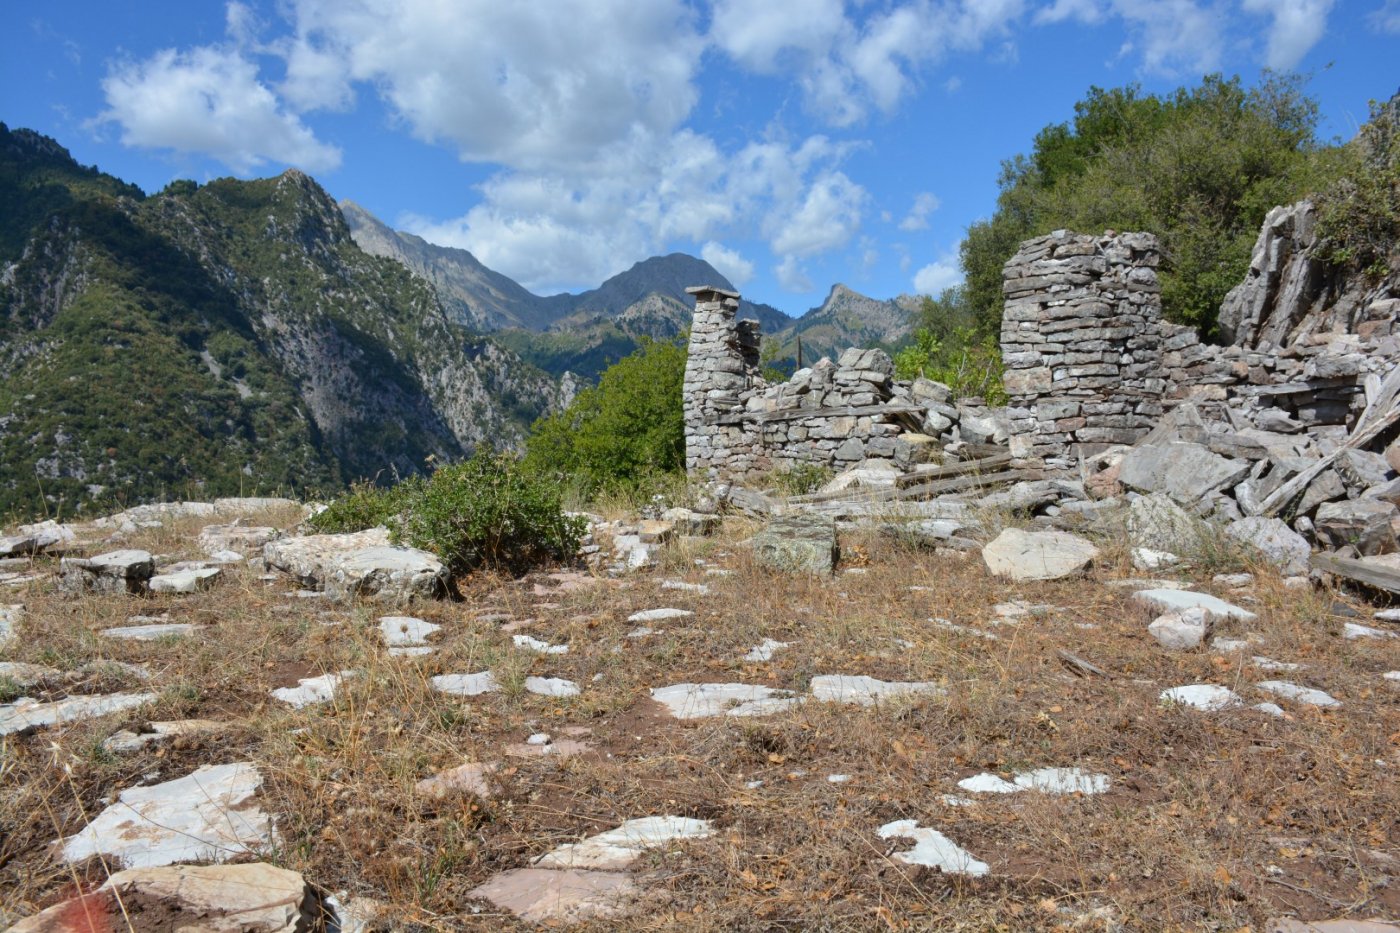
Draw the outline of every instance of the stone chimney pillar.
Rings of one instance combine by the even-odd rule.
[[[708,477],[728,474],[736,446],[741,444],[745,429],[739,424],[721,425],[717,419],[742,412],[744,404],[743,394],[754,385],[758,374],[757,331],[735,320],[741,299],[739,293],[711,286],[698,286],[685,289],[696,298],[683,385],[687,472]]]

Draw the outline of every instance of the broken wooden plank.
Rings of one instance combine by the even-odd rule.
[[[1400,408],[1395,408],[1385,415],[1374,419],[1368,424],[1363,421],[1343,445],[1284,483],[1259,504],[1259,515],[1272,516],[1305,490],[1308,485],[1337,459],[1343,451],[1360,447],[1369,442],[1390,426],[1400,421]]]
[[[992,473],[977,473],[918,485],[895,491],[893,498],[900,500],[906,500],[986,487],[1042,478],[1043,472],[1039,470],[1018,469]]]
[[[1343,558],[1327,554],[1312,554],[1310,561],[1311,567],[1395,594],[1400,594],[1400,570],[1388,568],[1362,559]]]
[[[991,457],[918,467],[903,474],[896,479],[896,486],[904,487],[927,480],[937,479],[975,472],[988,472],[1002,467],[1010,463],[1013,459],[1009,453],[1002,453]]]

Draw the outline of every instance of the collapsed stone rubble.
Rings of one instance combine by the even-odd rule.
[[[966,548],[983,539],[969,510],[988,507],[1025,513],[1038,523],[1074,532],[1123,515],[1138,561],[1168,567],[1199,542],[1210,522],[1290,576],[1324,571],[1400,593],[1400,296],[1400,273],[1377,282],[1345,274],[1315,258],[1314,207],[1306,201],[1269,212],[1244,281],[1228,295],[1219,316],[1224,345],[1208,344],[1191,328],[1162,319],[1159,243],[1145,232],[1090,236],[1060,230],[1025,242],[1004,268],[1001,341],[1008,405],[993,409],[928,380],[896,381],[889,356],[880,350],[852,350],[800,370],[784,383],[767,384],[758,367],[756,323],[736,320],[738,294],[713,287],[692,287],[697,303],[685,378],[686,467],[734,508],[765,515],[793,509],[819,513],[842,522],[879,522],[892,533],[936,547]],[[818,493],[781,498],[745,488],[765,474],[808,464],[840,473]],[[1167,531],[1137,506],[1144,499],[1176,509]]]

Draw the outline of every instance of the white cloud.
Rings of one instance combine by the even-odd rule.
[[[747,69],[762,73],[770,73],[778,69],[780,55],[822,55],[850,28],[844,13],[842,0],[811,0],[796,10],[793,5],[776,4],[768,0],[717,0],[714,5],[710,34],[711,40]]]
[[[1197,75],[1218,69],[1222,51],[1223,11],[1199,6],[1192,0],[1112,0],[1113,11],[1125,21],[1137,41],[1126,48],[1141,48],[1143,69],[1148,72],[1172,76],[1182,74]]]
[[[862,207],[867,197],[866,189],[851,181],[843,172],[833,171],[824,174],[813,182],[798,208],[784,219],[770,242],[774,252],[783,255],[808,256],[838,248],[847,242],[860,225]]]
[[[714,241],[705,242],[701,250],[701,257],[723,275],[737,288],[741,288],[752,279],[755,271],[754,263],[743,258],[741,254]]]
[[[1372,12],[1368,17],[1368,22],[1373,30],[1390,34],[1400,34],[1400,0],[1386,0],[1383,6]]]
[[[952,76],[945,81],[943,86],[946,93],[953,94],[960,90],[962,86],[962,79],[957,76]]]
[[[639,129],[656,135],[671,132],[688,117],[699,95],[693,83],[703,46],[682,0],[634,3],[629,0],[563,0],[547,3],[502,3],[497,0],[291,0],[296,32],[290,80],[309,79],[314,91],[305,92],[292,83],[286,91],[291,99],[342,99],[332,90],[349,82],[370,82],[418,139],[453,145],[463,159],[539,169],[587,162],[602,148],[624,140]],[[331,64],[339,62],[340,75],[331,74]]]
[[[964,278],[959,266],[957,253],[947,253],[933,262],[920,268],[913,277],[913,284],[916,294],[937,296],[945,289],[960,284]]]
[[[930,192],[921,192],[915,196],[914,202],[909,212],[899,225],[900,230],[912,232],[928,229],[929,225],[928,220],[929,216],[940,207],[940,200]]]
[[[1103,20],[1105,13],[1104,6],[1101,0],[1055,0],[1047,7],[1043,7],[1034,14],[1033,22],[1037,24],[1051,24],[1072,20],[1087,24],[1094,24]]]
[[[789,292],[798,293],[805,293],[813,291],[814,285],[803,269],[795,256],[788,255],[773,269],[774,273],[782,287]]]
[[[284,110],[271,90],[259,81],[256,66],[236,51],[210,47],[197,47],[188,52],[164,50],[143,61],[115,65],[101,84],[108,107],[93,122],[119,124],[124,145],[206,154],[245,174],[269,162],[294,165],[312,172],[332,170],[340,164],[341,150],[318,140],[296,115]]]
[[[1335,0],[1244,0],[1243,5],[1246,10],[1258,14],[1269,14],[1272,18],[1266,53],[1266,64],[1272,69],[1285,70],[1293,69],[1320,39],[1325,31],[1327,19]]]

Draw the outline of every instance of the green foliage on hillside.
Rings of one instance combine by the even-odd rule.
[[[1268,210],[1325,187],[1343,171],[1338,151],[1321,146],[1315,136],[1317,108],[1297,77],[1267,73],[1257,87],[1245,88],[1237,77],[1206,76],[1199,85],[1163,95],[1144,94],[1136,85],[1108,90],[1095,87],[1075,107],[1074,121],[1047,126],[1036,136],[1031,153],[1003,163],[997,209],[991,218],[971,225],[961,248],[966,294],[978,337],[997,335],[1002,306],[1001,268],[1025,239],[1065,228],[1093,234],[1107,229],[1152,231],[1162,240],[1163,313],[1173,321],[1195,325],[1209,336],[1225,293],[1245,276],[1254,239]]]
[[[686,356],[683,342],[652,341],[644,338],[637,350],[605,371],[596,387],[582,390],[566,410],[537,422],[527,443],[526,463],[532,468],[563,477],[586,493],[604,489],[630,489],[649,482],[656,474],[677,472],[684,468],[684,428],[682,404],[682,387]]]
[[[998,341],[994,336],[977,332],[975,313],[964,288],[950,288],[943,291],[938,298],[925,297],[915,319],[915,330],[910,340],[893,354],[897,379],[923,377],[948,385],[958,397],[978,396],[993,405],[1002,404],[1007,400],[1001,382],[1003,370]]]
[[[322,532],[358,531],[381,524],[391,529],[393,540],[436,553],[455,574],[486,567],[520,572],[539,565],[573,558],[586,528],[586,519],[564,514],[560,481],[528,467],[512,454],[481,450],[467,461],[441,466],[427,479],[413,478],[387,489],[359,483],[309,522]]]
[[[1371,101],[1371,117],[1344,152],[1346,174],[1318,197],[1318,232],[1321,256],[1338,265],[1377,279],[1395,270],[1396,255],[1400,248],[1400,92],[1383,105]]]

